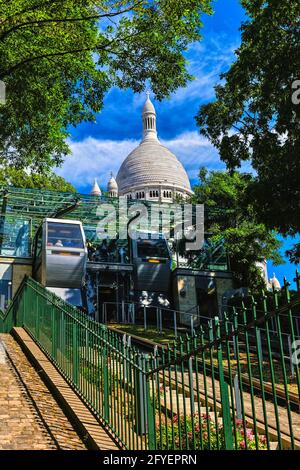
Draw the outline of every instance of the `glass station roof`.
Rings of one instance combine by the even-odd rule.
[[[127,213],[134,204],[142,204],[148,208],[152,209],[162,207],[158,202],[128,200],[123,202],[126,210],[122,214],[119,208],[119,199],[86,195],[77,193],[68,193],[46,190],[5,187],[0,189],[0,257],[31,257],[32,242],[39,226],[45,218],[53,218],[79,220],[83,223],[87,238],[96,228],[101,219],[109,214],[112,204],[115,208],[118,225],[125,213],[127,218]],[[205,208],[205,218],[209,218],[212,210]],[[177,209],[183,210],[183,204],[176,204]],[[224,250],[221,250],[222,265],[224,261]],[[130,218],[134,217],[135,211],[132,207]],[[154,225],[158,226],[159,222],[155,221]],[[207,259],[207,249],[204,255]],[[158,210],[153,213],[160,214]]]

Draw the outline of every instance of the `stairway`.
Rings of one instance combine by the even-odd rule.
[[[189,386],[184,394],[181,386],[181,391],[176,388],[175,384],[167,380],[166,379],[164,384],[160,379],[159,385],[159,389],[164,391],[161,397],[161,402],[163,411],[166,411],[169,416],[179,415],[186,416],[192,416],[193,413],[199,414],[204,417],[207,418],[219,429],[223,426],[223,420],[220,409],[214,409],[213,401],[210,402],[208,407],[208,402],[200,398],[200,403],[198,402],[198,398],[196,390],[192,401],[191,399]],[[278,450],[278,442],[269,436],[270,441],[269,446],[269,450]],[[253,428],[252,424],[247,422],[247,428]],[[258,436],[263,437],[263,433]]]

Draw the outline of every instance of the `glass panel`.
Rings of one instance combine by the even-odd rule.
[[[127,241],[121,240],[103,240],[103,241],[96,243],[88,245],[89,260],[95,262],[103,262],[114,263],[127,264],[130,262],[128,249],[128,245]]]
[[[165,240],[137,240],[138,257],[141,258],[149,257],[168,258],[170,257],[166,242]]]
[[[30,239],[30,221],[28,220],[13,218],[9,217],[5,217],[0,226],[0,252],[2,256],[11,256],[26,257],[30,256],[31,252]]]
[[[79,225],[75,224],[67,224],[55,222],[48,222],[47,233],[47,246],[50,247],[54,246],[55,247],[84,248],[82,235],[81,230]]]
[[[0,280],[0,309],[3,311],[7,308],[8,304],[8,302],[11,298],[11,281],[7,280]]]

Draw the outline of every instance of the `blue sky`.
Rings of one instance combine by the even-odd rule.
[[[158,116],[158,131],[161,142],[176,154],[186,168],[192,183],[196,183],[200,166],[205,166],[210,169],[224,169],[217,152],[208,141],[199,135],[194,118],[200,105],[214,99],[214,86],[218,83],[220,73],[227,70],[234,59],[234,52],[240,44],[240,26],[245,16],[238,0],[215,0],[214,5],[214,16],[204,16],[203,41],[190,46],[187,56],[189,63],[189,71],[197,78],[184,89],[180,89],[167,100],[160,102],[154,102]],[[88,193],[96,176],[101,188],[105,188],[111,171],[116,174],[123,160],[140,142],[142,129],[141,112],[146,94],[136,95],[131,91],[123,91],[114,88],[107,94],[102,112],[98,114],[96,124],[84,123],[71,131],[70,145],[73,154],[57,172],[73,184],[79,192]],[[269,262],[269,275],[275,271],[281,282],[285,274],[291,282],[294,276],[295,267],[288,264],[274,268]],[[283,253],[290,245],[291,239],[284,243]]]

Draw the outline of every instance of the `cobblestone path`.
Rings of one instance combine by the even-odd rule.
[[[48,389],[28,360],[12,336],[1,334],[0,339],[0,450],[85,450],[86,448],[65,415]]]

